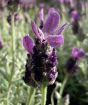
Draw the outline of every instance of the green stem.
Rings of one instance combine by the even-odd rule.
[[[53,91],[51,95],[51,105],[54,105],[54,99],[53,101],[55,92],[58,88],[57,84]]]
[[[46,105],[46,101],[47,91],[47,87],[46,83],[43,83],[41,89],[42,96],[41,105]]]
[[[69,78],[68,74],[66,74],[64,80],[60,89],[60,96],[62,97],[63,92],[65,87],[68,80],[68,76]]]
[[[14,20],[14,15],[12,15],[11,20],[11,46],[12,58],[12,65],[10,78],[9,83],[9,87],[10,87],[12,80],[13,74],[14,76],[15,63],[15,33]]]
[[[12,36],[11,34],[12,46],[12,57],[13,67],[14,65],[14,59],[15,47],[15,33],[14,20],[14,15],[12,15],[11,24],[11,32]]]
[[[29,94],[27,98],[27,100],[26,105],[32,105],[34,96],[36,91],[36,89],[32,87],[30,87]]]

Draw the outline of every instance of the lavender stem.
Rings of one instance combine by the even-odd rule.
[[[46,83],[43,83],[41,89],[42,96],[41,105],[46,105],[46,101],[47,91],[47,87]]]
[[[64,80],[60,89],[59,95],[60,93],[60,98],[59,102],[61,102],[62,95],[65,87],[68,80],[69,76],[70,75],[66,74]]]

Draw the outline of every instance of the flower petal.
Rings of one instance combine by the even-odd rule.
[[[39,34],[38,32],[39,36],[40,41],[41,40],[45,39],[43,31],[39,28],[38,30]]]
[[[68,23],[65,23],[65,24],[61,26],[57,32],[57,35],[59,35],[69,26]]]
[[[60,16],[57,11],[53,8],[51,8],[48,13],[48,17],[43,27],[43,31],[47,33],[53,32],[56,27],[58,26],[60,18]]]
[[[27,34],[23,39],[23,45],[26,50],[30,53],[33,53],[33,49],[34,45],[33,41]]]
[[[48,43],[53,47],[60,47],[63,43],[64,45],[64,37],[61,35],[49,35],[47,38]]]
[[[31,22],[32,30],[37,36],[38,32],[38,29],[34,21]]]
[[[37,38],[41,38],[40,37],[37,26],[36,25],[34,21],[31,22],[32,30],[35,34]]]
[[[39,17],[42,22],[44,22],[44,9],[42,7],[39,12]]]

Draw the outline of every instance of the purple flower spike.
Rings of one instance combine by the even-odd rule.
[[[53,47],[60,47],[63,43],[64,45],[64,39],[63,35],[49,35],[47,38],[48,43]]]
[[[30,53],[33,53],[33,49],[34,45],[33,41],[27,34],[23,39],[23,45],[26,50]]]
[[[26,82],[29,85],[36,87],[36,86],[40,87],[41,86],[43,81],[47,82],[47,85],[53,84],[54,83],[56,79],[58,74],[57,69],[58,60],[57,59],[56,49],[54,48],[59,47],[64,43],[64,36],[62,34],[63,31],[67,25],[68,24],[64,24],[61,28],[57,29],[58,27],[59,22],[60,18],[60,17],[57,11],[53,8],[51,8],[48,13],[48,17],[45,23],[44,22],[44,18],[43,9],[41,9],[40,14],[40,25],[38,28],[35,23],[36,22],[32,22],[32,31],[35,33],[34,44],[31,38],[29,36],[25,36],[23,39],[23,44],[25,48],[29,53],[28,52],[27,60],[25,68],[26,69],[24,77],[25,84]],[[57,35],[57,31],[58,29],[58,33]]]
[[[84,50],[81,48],[76,48],[76,47],[72,49],[72,57],[76,59],[80,59],[81,58],[84,56]]]
[[[51,8],[48,13],[48,17],[43,27],[43,31],[47,33],[49,33],[53,32],[58,25],[59,23],[60,17],[57,11],[53,8]]]

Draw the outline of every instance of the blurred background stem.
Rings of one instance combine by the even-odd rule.
[[[14,70],[15,60],[15,33],[14,20],[14,15],[12,15],[11,18],[11,48],[12,60],[12,64],[10,72],[9,85],[8,85],[7,98],[7,105],[9,105],[9,101],[11,101],[9,99],[11,87],[12,83],[12,79],[14,74]]]
[[[12,44],[12,71],[14,71],[14,65],[15,55],[14,57],[15,51],[15,33],[14,20],[14,15],[12,15],[11,24],[11,32],[12,36],[11,34]]]
[[[69,76],[68,74],[65,74],[65,76],[62,84],[60,90],[59,94],[60,94],[59,104],[62,105],[61,103],[62,101],[62,94],[63,96],[64,89],[68,80]]]
[[[26,105],[33,105],[34,96],[36,91],[36,89],[32,87],[29,88],[29,93],[27,98]]]

